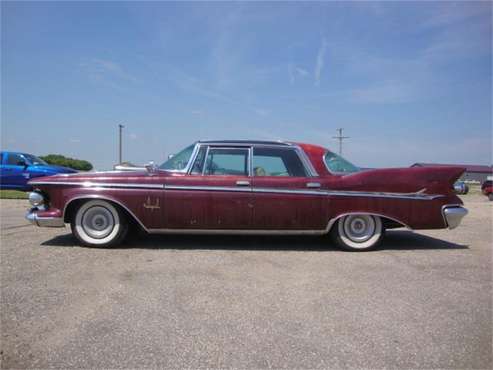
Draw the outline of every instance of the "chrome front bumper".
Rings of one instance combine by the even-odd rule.
[[[449,229],[453,229],[457,227],[461,222],[462,218],[468,214],[468,210],[462,206],[456,205],[447,205],[442,208],[442,213],[446,223]]]
[[[25,218],[33,224],[39,227],[63,227],[65,226],[63,218],[57,217],[42,217],[38,216],[37,211],[39,210],[35,209],[31,209],[26,215]]]

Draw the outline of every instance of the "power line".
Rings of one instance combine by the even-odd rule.
[[[335,131],[338,131],[339,135],[337,136],[333,136],[334,139],[338,139],[339,143],[339,155],[342,155],[342,144],[344,139],[346,139],[351,138],[347,136],[343,136],[343,128],[339,128]]]

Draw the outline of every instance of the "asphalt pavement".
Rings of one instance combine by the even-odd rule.
[[[470,212],[459,229],[419,232],[389,231],[381,250],[364,253],[350,253],[337,250],[322,237],[274,237],[158,236],[137,237],[116,249],[95,249],[78,246],[69,229],[45,229],[32,227],[23,219],[27,201],[0,200],[1,214],[1,368],[10,368],[383,368],[492,368],[492,202],[477,194],[463,197]]]

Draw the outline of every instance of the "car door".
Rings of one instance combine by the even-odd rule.
[[[19,153],[4,152],[3,164],[1,170],[2,174],[1,175],[2,187],[6,188],[19,189],[25,187],[27,182],[29,178],[29,172],[25,170],[27,169],[27,164],[25,158]]]
[[[222,230],[247,229],[251,227],[253,211],[250,175],[249,170],[250,147],[227,147],[202,145],[188,174],[180,176],[174,176],[167,179],[165,187],[165,213],[166,227],[170,229],[217,229]]]
[[[309,171],[304,165],[296,149],[292,147],[265,147],[259,146],[253,148],[252,166],[254,203],[253,228],[258,229],[285,230],[323,230],[327,224],[328,198],[319,190],[320,183],[318,178],[309,176]]]

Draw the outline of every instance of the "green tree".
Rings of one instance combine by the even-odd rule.
[[[77,170],[88,171],[92,169],[93,167],[91,163],[85,160],[75,159],[58,154],[51,154],[44,156],[39,157],[49,164],[62,166],[71,168]]]

